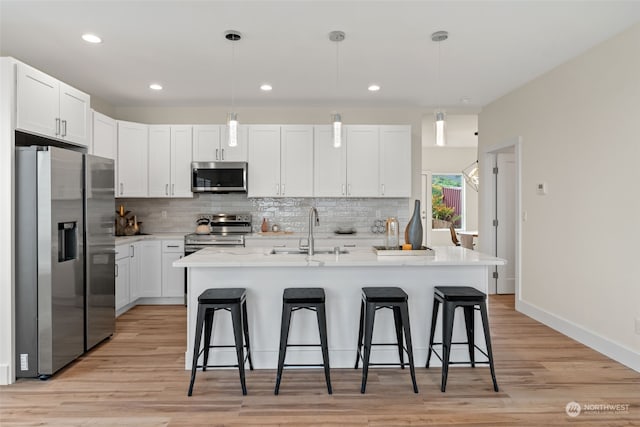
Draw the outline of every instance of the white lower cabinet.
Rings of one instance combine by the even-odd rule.
[[[172,263],[184,256],[184,251],[183,240],[162,240],[162,286],[161,293],[163,297],[183,297],[185,293],[184,285],[185,281],[184,268],[174,268]]]
[[[144,240],[133,244],[135,251],[134,258],[138,269],[137,276],[137,294],[138,298],[153,297],[161,296],[162,275],[161,256],[161,242],[157,240]]]
[[[117,314],[121,314],[118,312],[124,307],[130,303],[130,292],[129,269],[130,265],[129,258],[129,245],[129,244],[116,246],[116,261],[115,284],[115,307]]]

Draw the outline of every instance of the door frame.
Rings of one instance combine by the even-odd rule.
[[[479,153],[479,167],[481,175],[480,204],[479,235],[483,237],[479,241],[479,251],[489,254],[496,254],[496,239],[493,230],[493,222],[497,197],[495,193],[495,186],[486,184],[493,183],[493,168],[496,163],[497,153],[513,150],[515,165],[514,175],[515,179],[515,246],[515,289],[516,309],[520,300],[522,279],[521,274],[522,211],[522,198],[521,194],[522,182],[522,136],[516,136],[508,139],[500,143],[480,148]],[[495,280],[490,275],[489,280],[489,293],[496,294]]]

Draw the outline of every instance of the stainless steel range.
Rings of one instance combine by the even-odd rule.
[[[199,215],[198,224],[200,224],[197,229],[202,230],[202,225],[208,223],[208,229],[205,228],[205,232],[200,232],[189,234],[185,236],[185,256],[207,247],[216,246],[245,246],[245,235],[251,232],[251,214],[247,213],[238,213],[234,214],[220,213],[215,214],[205,214]],[[207,229],[210,232],[206,233]]]

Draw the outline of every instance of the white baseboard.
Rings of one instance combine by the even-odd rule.
[[[516,310],[589,347],[622,364],[640,373],[640,354],[618,343],[612,341],[577,324],[555,315],[532,304],[520,300],[516,300]]]
[[[7,364],[0,364],[0,385],[7,385],[12,384],[15,380],[11,375],[11,370],[9,365]]]

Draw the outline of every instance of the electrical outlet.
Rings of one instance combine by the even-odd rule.
[[[28,363],[28,354],[20,354],[20,370],[23,371],[27,371],[29,370]]]
[[[162,212],[161,210],[161,217],[162,219],[166,219],[167,217],[167,211],[163,210]]]
[[[381,216],[381,212],[378,208],[375,212],[375,216],[376,218],[380,218]]]
[[[545,195],[548,193],[547,182],[537,183],[537,194],[540,195]]]
[[[637,317],[635,320],[635,333],[640,335],[640,317]]]

